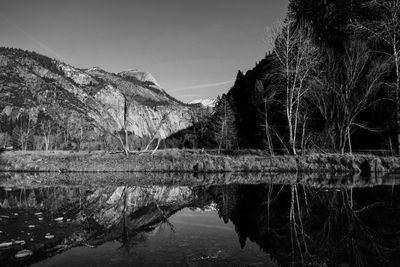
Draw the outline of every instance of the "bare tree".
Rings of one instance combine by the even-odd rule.
[[[274,153],[274,148],[272,140],[272,132],[273,130],[271,124],[270,126],[269,117],[269,112],[268,112],[272,103],[276,101],[275,100],[274,98],[276,94],[276,90],[272,90],[266,91],[264,88],[262,81],[262,80],[257,79],[255,83],[255,89],[257,93],[256,96],[257,98],[261,98],[262,102],[262,109],[258,111],[262,114],[262,115],[264,119],[260,126],[264,127],[266,140],[269,152],[272,156]]]
[[[360,127],[366,129],[368,129],[366,125],[360,124],[358,121],[359,114],[376,103],[380,99],[375,99],[375,95],[382,84],[382,77],[385,71],[384,66],[378,62],[374,64],[371,60],[370,52],[366,46],[366,45],[359,42],[350,42],[348,46],[345,47],[344,70],[344,82],[335,88],[335,92],[338,97],[338,102],[341,107],[342,113],[342,118],[338,121],[338,125],[341,143],[341,153],[345,152],[346,141],[351,154],[352,152],[351,135],[355,127]]]
[[[325,120],[325,125],[326,129],[325,133],[331,140],[333,146],[343,154],[348,146],[348,152],[352,152],[351,136],[356,128],[360,128],[371,130],[367,125],[360,123],[359,118],[360,113],[371,107],[380,100],[375,97],[378,90],[382,85],[382,78],[386,71],[386,63],[378,61],[372,61],[370,52],[364,43],[356,41],[351,41],[345,45],[343,56],[337,58],[333,55],[328,53],[326,62],[324,62],[325,68],[319,75],[319,81],[315,84],[308,97],[309,101],[314,105]]]
[[[267,37],[267,42],[274,48],[273,51],[276,56],[279,70],[278,74],[283,80],[285,96],[284,104],[288,127],[289,135],[289,144],[292,154],[297,155],[296,145],[300,113],[300,107],[308,90],[307,81],[311,77],[312,71],[318,62],[318,55],[316,47],[311,42],[311,38],[309,38],[309,31],[306,24],[295,25],[294,21],[289,19],[276,28],[271,28]]]
[[[121,127],[121,129],[117,131],[112,130],[113,126],[108,127],[100,124],[102,123],[92,123],[92,127],[93,126],[98,129],[102,132],[107,134],[118,140],[122,148],[125,155],[129,156],[130,152],[129,137],[129,133],[128,129],[130,125],[129,116],[130,103],[129,98],[132,96],[127,92],[121,92],[121,97],[117,97],[118,101],[116,111],[116,117],[118,122]],[[122,108],[122,120],[118,115],[119,108]],[[114,109],[111,103],[108,107],[108,109]],[[112,117],[109,111],[108,112],[109,117]]]
[[[49,119],[47,120],[43,120],[39,123],[40,129],[42,133],[45,147],[45,151],[48,151],[50,148],[51,137],[54,131],[54,123]]]
[[[130,104],[128,100],[128,95],[127,95],[123,93],[123,120],[121,124],[122,125],[122,129],[124,136],[124,138],[123,139],[119,133],[117,136],[117,137],[121,144],[123,149],[126,156],[128,156],[130,151],[129,138],[128,139],[129,134],[128,129],[130,123],[128,119],[128,116]]]
[[[308,94],[309,108],[315,108],[324,121],[324,131],[315,134],[313,140],[313,146],[320,149],[321,147],[333,149],[338,149],[342,146],[337,144],[337,137],[336,130],[337,122],[341,109],[339,101],[338,101],[335,87],[340,83],[341,77],[341,69],[342,71],[341,62],[337,59],[341,57],[338,57],[331,48],[324,51],[324,60],[320,62],[321,66],[316,68],[317,71],[316,76],[311,85],[311,89]]]
[[[39,94],[37,96],[37,100],[41,109],[44,113],[44,115],[38,124],[39,130],[42,134],[45,147],[44,149],[47,151],[51,148],[51,138],[57,129],[57,120],[60,120],[60,116],[62,108],[57,102],[57,92],[53,87],[53,91],[47,89],[43,95]]]
[[[397,142],[396,153],[400,155],[400,0],[369,0],[365,5],[371,10],[375,10],[379,12],[378,18],[374,20],[363,22],[356,20],[352,21],[351,26],[360,32],[366,34],[372,39],[376,39],[383,42],[391,48],[391,57],[395,67],[396,73],[396,77],[394,99],[396,114],[395,116],[396,120],[395,124],[397,135]]]
[[[36,107],[27,108],[12,107],[3,110],[3,113],[8,116],[10,116],[11,121],[19,123],[19,125],[14,128],[13,134],[17,140],[18,145],[20,146],[21,150],[28,150],[28,145],[29,139],[33,136],[36,125],[37,120],[39,111]]]
[[[172,111],[170,111],[168,112],[163,114],[160,121],[153,134],[149,142],[143,151],[143,153],[148,151],[148,148],[149,150],[151,144],[153,143],[156,138],[157,140],[157,144],[155,148],[153,149],[152,154],[154,154],[157,150],[160,144],[161,140],[161,136],[160,131],[163,125],[168,119],[169,115]]]

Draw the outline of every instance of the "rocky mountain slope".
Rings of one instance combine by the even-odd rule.
[[[85,126],[80,125],[80,129],[90,128],[111,133],[116,133],[125,127],[130,133],[140,138],[153,135],[157,130],[163,139],[173,133],[190,126],[189,106],[173,98],[164,91],[150,73],[133,70],[124,71],[119,73],[111,73],[97,67],[86,69],[80,69],[36,53],[10,48],[0,48],[0,114],[10,119],[17,119],[22,111],[28,111],[30,117],[37,121],[44,116],[50,117],[60,125],[64,123],[66,116],[78,118]]]

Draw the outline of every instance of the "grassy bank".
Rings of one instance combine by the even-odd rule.
[[[97,187],[120,186],[147,186],[151,185],[168,186],[205,186],[235,184],[300,184],[311,187],[320,188],[340,188],[348,186],[354,188],[381,185],[393,186],[400,184],[397,174],[373,174],[368,178],[358,175],[346,174],[318,173],[297,173],[291,172],[269,173],[255,172],[246,174],[237,172],[211,173],[200,173],[196,174],[187,172],[183,173],[141,173],[137,172],[133,173],[126,173],[122,172],[112,173],[57,173],[53,172],[31,173],[9,172],[0,172],[0,187],[32,188],[55,187]]]
[[[220,155],[207,153],[200,151],[189,151],[174,149],[158,151],[155,155],[147,154],[133,154],[128,157],[122,154],[112,154],[100,151],[94,152],[48,151],[13,151],[0,154],[0,171],[7,171],[63,172],[320,172],[357,173],[368,174],[373,173],[396,172],[400,171],[400,158],[392,157],[383,157],[368,155],[315,154],[300,156],[267,156],[259,153],[245,152],[232,155]]]

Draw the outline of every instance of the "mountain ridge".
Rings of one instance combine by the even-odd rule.
[[[105,131],[112,134],[121,131],[126,128],[130,134],[139,138],[150,137],[158,131],[161,138],[165,138],[173,133],[190,126],[190,106],[185,104],[169,95],[160,87],[155,79],[150,73],[139,71],[133,75],[110,73],[98,67],[82,69],[73,66],[37,53],[20,49],[0,47],[0,112],[2,116],[11,119],[13,112],[30,109],[36,109],[35,121],[41,121],[40,113],[47,115],[61,127],[63,123],[58,117],[62,117],[64,113],[74,113],[74,116],[80,118],[85,126],[98,134]],[[53,114],[49,114],[49,106],[53,106]],[[138,72],[140,77],[135,76]],[[12,128],[7,131],[12,132]],[[17,118],[21,116],[13,116]]]

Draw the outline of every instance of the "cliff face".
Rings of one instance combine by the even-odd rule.
[[[108,72],[96,67],[89,69],[79,69],[64,63],[38,54],[17,49],[0,48],[0,113],[10,118],[15,117],[19,110],[29,110],[31,114],[36,114],[36,119],[40,113],[49,116],[59,124],[62,124],[61,118],[67,114],[73,114],[81,119],[87,126],[114,132],[121,130],[125,126],[132,133],[138,137],[151,136],[160,125],[160,135],[164,138],[175,132],[190,126],[189,107],[170,96],[160,87],[155,79],[148,72],[132,71],[127,71],[117,74]],[[124,119],[124,113],[128,115],[125,123]]]

